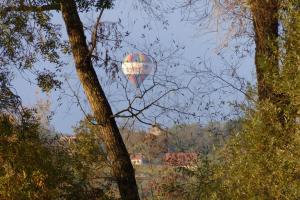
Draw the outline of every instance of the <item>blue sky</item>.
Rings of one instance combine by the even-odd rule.
[[[186,21],[182,21],[182,16],[180,11],[165,15],[164,21],[168,20],[168,25],[165,29],[162,22],[150,17],[141,7],[136,8],[134,5],[134,0],[129,1],[117,1],[114,9],[104,12],[102,20],[105,21],[116,22],[121,18],[122,27],[119,28],[123,31],[128,31],[130,34],[125,40],[123,48],[115,52],[116,58],[121,61],[125,52],[132,52],[138,49],[152,53],[157,52],[163,49],[166,53],[171,51],[175,48],[173,40],[181,47],[186,47],[179,51],[172,57],[162,62],[158,63],[159,73],[166,73],[172,76],[174,80],[182,83],[189,80],[188,75],[184,75],[184,72],[190,70],[190,66],[200,69],[203,69],[203,60],[205,60],[207,65],[217,73],[225,71],[224,60],[217,54],[221,52],[227,62],[232,63],[236,62],[236,58],[233,56],[231,46],[225,49],[220,50],[225,36],[226,30],[221,30],[213,24],[202,26]],[[73,97],[68,96],[73,94],[65,81],[62,91],[55,91],[50,94],[51,102],[51,109],[55,114],[51,123],[60,132],[71,134],[72,128],[84,115]],[[120,87],[127,81],[120,71],[120,80],[110,80],[105,72],[100,68],[96,66],[98,76],[115,112],[126,108],[125,93]],[[25,105],[32,106],[36,103],[37,98],[35,93],[38,89],[35,85],[31,85],[17,74],[14,84]],[[64,60],[67,64],[64,69],[63,76],[67,77],[73,90],[78,92],[82,105],[86,112],[89,112],[89,108],[76,76],[73,64],[72,57],[65,55]],[[240,76],[244,77],[252,83],[254,80],[253,55],[248,55],[243,60],[238,63],[238,72]],[[194,82],[193,89],[198,88],[196,93],[204,92],[209,89],[205,84],[207,76]],[[80,15],[85,24],[91,24],[97,18],[97,13],[89,13]],[[243,98],[239,92],[232,90],[232,93],[225,93],[229,95],[223,98],[230,100]],[[219,96],[223,94],[211,95],[211,99],[207,98],[201,99],[204,101],[217,101]],[[150,94],[146,97],[149,102],[159,93],[159,89]],[[63,25],[60,15],[56,14],[52,21]],[[129,98],[133,99],[135,95],[134,87],[129,86]],[[149,48],[151,42],[158,38],[160,42],[155,47]],[[178,101],[186,102],[186,97],[176,97]],[[150,77],[145,83],[146,87],[151,87]],[[145,113],[148,116],[155,112],[150,110]],[[228,113],[229,109],[224,106],[223,111]],[[175,67],[170,67],[173,63],[180,63]],[[44,94],[39,93],[42,98],[46,98]],[[167,97],[174,101],[175,97]],[[225,73],[224,77],[230,79]],[[206,120],[203,116],[202,123]],[[144,28],[145,24],[150,26]],[[45,64],[43,64],[47,67],[52,67]],[[65,31],[64,26],[61,30]],[[212,83],[217,85],[220,83]]]

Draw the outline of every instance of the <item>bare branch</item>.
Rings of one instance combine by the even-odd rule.
[[[74,89],[73,91],[73,89],[67,78],[65,78],[65,80],[69,88],[73,94],[73,97],[75,97],[77,102],[77,104],[83,113],[85,117],[89,122],[90,123],[93,125],[102,125],[94,122],[95,121],[90,120],[91,117],[89,115],[84,109],[80,101],[80,99],[78,95],[78,93],[77,95]]]
[[[98,35],[97,33],[100,25],[100,21],[104,11],[104,8],[102,8],[97,18],[96,22],[94,26],[94,29],[92,33],[91,40],[91,47],[89,51],[90,51],[89,56],[92,55],[93,52],[96,47],[97,43],[97,39]]]

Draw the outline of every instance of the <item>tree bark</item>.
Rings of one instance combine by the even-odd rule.
[[[279,46],[278,42],[279,36],[279,12],[280,6],[278,0],[250,0],[255,34],[255,42],[256,46],[255,59],[256,71],[257,77],[258,93],[259,102],[267,100],[278,108],[277,118],[281,125],[289,130],[295,122],[295,114],[297,110],[291,103],[291,97],[284,91],[280,91],[280,86],[277,84],[280,79],[280,75],[282,71],[279,64]]]
[[[84,32],[83,26],[78,13],[75,1],[73,0],[65,0],[61,2],[61,9],[64,21],[66,26],[73,55],[75,61],[76,71],[88,100],[99,127],[100,136],[105,144],[109,159],[112,163],[112,168],[113,174],[117,181],[120,193],[122,199],[139,199],[138,191],[136,183],[134,170],[129,156],[116,123],[110,106],[102,89],[95,71],[93,67]]]
[[[273,82],[279,74],[278,43],[278,30],[279,26],[278,17],[278,0],[250,0],[251,9],[252,13],[255,36],[256,51],[255,54],[255,61],[257,78],[258,90],[258,96],[260,101],[268,99],[273,101],[276,95],[274,96]]]

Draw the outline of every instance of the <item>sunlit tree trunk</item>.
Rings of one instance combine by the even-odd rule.
[[[260,102],[267,100],[277,107],[277,118],[281,125],[291,132],[292,128],[294,126],[297,109],[293,103],[290,94],[282,89],[282,73],[287,70],[291,71],[286,63],[290,58],[286,56],[284,63],[282,63],[280,67],[279,55],[283,53],[279,48],[279,40],[283,40],[279,36],[279,11],[282,7],[281,2],[277,0],[250,0],[251,10],[253,18],[255,37],[256,50],[255,55],[255,61],[257,78],[258,92],[258,97]],[[290,73],[290,79],[287,81],[291,81],[295,79],[293,73]],[[286,39],[285,43],[290,43],[286,40],[290,33],[286,32],[286,35],[282,35]],[[287,55],[289,54],[289,49],[286,45],[285,50]],[[294,70],[295,75],[297,70]]]
[[[272,101],[274,98],[273,80],[277,77],[279,73],[278,46],[278,30],[279,26],[278,17],[278,4],[277,0],[250,0],[250,4],[252,13],[255,36],[256,51],[255,54],[255,61],[257,78],[258,90],[258,96],[260,101],[268,99]]]
[[[76,67],[77,74],[81,82],[90,105],[99,127],[100,136],[105,144],[109,159],[112,163],[112,170],[117,181],[122,199],[139,199],[137,187],[133,168],[127,151],[122,139],[114,118],[112,116],[113,114],[109,104],[99,82],[95,71],[93,67],[85,37],[83,26],[77,11],[75,0],[64,0],[61,4],[61,10],[66,27]]]

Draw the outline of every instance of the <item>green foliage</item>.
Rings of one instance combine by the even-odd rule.
[[[190,199],[216,199],[214,194],[217,188],[218,184],[214,179],[214,169],[210,159],[206,156],[200,157],[203,162],[199,162],[196,166],[189,168],[175,168],[164,166],[160,171],[152,172],[151,179],[150,183],[148,184],[148,188],[151,188],[151,192],[146,199],[162,199],[171,200]],[[144,187],[144,191],[147,191],[145,185]]]
[[[282,30],[281,35],[269,45],[277,50],[277,41],[280,45],[279,52],[275,52],[276,56],[260,57],[258,61],[262,68],[274,70],[274,63],[279,65],[279,73],[263,74],[265,83],[272,88],[271,98],[257,103],[255,108],[245,108],[245,119],[225,124],[213,122],[206,127],[201,128],[195,124],[171,127],[168,139],[168,151],[191,151],[202,152],[204,148],[209,150],[199,160],[198,165],[192,168],[179,170],[167,167],[157,171],[149,187],[151,191],[149,196],[158,199],[300,199],[300,129],[298,116],[300,101],[300,23],[299,0],[290,0],[280,4],[279,18]],[[38,85],[47,92],[54,88],[59,88],[61,83],[57,78],[56,73],[63,64],[59,57],[64,53],[70,53],[70,47],[61,39],[60,26],[51,22],[53,15],[49,12],[7,12],[0,10],[0,48],[1,52],[0,87],[0,199],[103,199],[116,198],[110,169],[105,150],[99,138],[97,127],[85,119],[75,128],[76,139],[60,144],[57,139],[50,140],[41,135],[40,125],[36,120],[32,111],[21,108],[19,97],[12,93],[10,89],[11,71],[10,67],[14,66],[19,70],[31,70],[35,72]],[[142,133],[123,134],[131,153],[142,152],[151,159],[161,153],[164,146],[165,138],[153,136],[147,137]],[[114,8],[114,0],[75,0],[81,12]],[[37,6],[60,2],[56,0],[26,1],[8,1],[2,1],[2,6],[18,6],[23,4]],[[56,72],[45,70],[34,70],[41,61],[55,65]],[[12,110],[20,116],[4,114]],[[250,97],[255,95],[251,87],[248,91]],[[228,134],[233,136],[227,141]]]
[[[240,129],[239,125],[240,123],[237,119],[232,121],[224,122],[212,122],[204,126],[200,126],[197,124],[182,124],[171,127],[168,133],[168,145],[170,151],[179,152],[201,152],[209,150],[210,151],[218,146],[222,146],[225,141],[229,136],[231,132],[235,129]]]
[[[105,169],[105,158],[95,135],[88,132],[82,132],[82,126],[77,128],[77,139],[70,142],[62,141],[58,138],[40,134],[40,126],[34,116],[33,110],[24,110],[18,115],[1,114],[0,119],[0,199],[110,199],[106,193],[110,190],[111,183],[106,181],[105,174],[108,178],[109,170]]]
[[[73,158],[74,164],[72,168],[78,179],[81,184],[84,185],[84,191],[82,199],[86,198],[88,199],[95,198],[96,199],[106,199],[115,198],[119,195],[115,191],[114,184],[111,180],[112,176],[111,170],[103,144],[99,138],[99,131],[97,131],[97,126],[91,123],[92,117],[88,117],[78,123],[74,130],[76,138],[73,142],[70,143],[70,152]],[[89,198],[86,196],[90,196]]]
[[[26,70],[34,71],[35,73],[38,86],[44,91],[48,92],[52,89],[60,88],[62,82],[56,77],[59,77],[57,73],[65,63],[61,59],[62,54],[70,53],[70,47],[62,38],[60,25],[52,23],[53,13],[40,11],[30,12],[18,12],[10,11],[8,12],[4,9],[0,9],[0,33],[1,67],[3,70],[6,66],[9,72],[12,70],[8,67],[14,66],[21,71]],[[79,10],[87,12],[92,9],[111,9],[113,6],[113,0],[76,0]],[[15,1],[5,0],[0,4],[2,8],[9,7],[19,7],[23,5],[29,6],[38,6],[56,4],[60,3],[60,1],[54,0],[47,0],[35,1],[21,0]],[[38,68],[42,61],[54,66],[52,71]]]
[[[57,159],[64,155],[63,152],[58,151],[54,152],[41,140],[38,133],[39,127],[32,116],[32,112],[28,110],[21,114],[21,122],[16,121],[17,119],[11,116],[6,115],[2,115],[0,119],[0,128],[1,132],[0,141],[0,161],[1,165],[0,186],[0,195],[1,199],[55,199],[63,195],[62,190],[68,191],[67,187],[70,183],[70,176],[64,162],[57,162]]]
[[[223,153],[224,162],[220,171],[220,175],[223,179],[223,186],[227,194],[237,199],[241,198],[282,199],[280,198],[295,199],[300,198],[299,169],[300,164],[299,160],[300,150],[299,146],[300,138],[298,129],[295,133],[287,132],[283,129],[280,122],[276,121],[276,115],[277,109],[272,105],[265,103],[258,112],[254,113],[253,117],[246,121],[243,132],[231,141],[226,148]],[[266,121],[267,116],[270,124],[262,123]]]
[[[113,5],[113,0],[76,0],[78,6],[81,11],[86,11],[86,12],[93,8],[93,7],[97,9],[97,10],[106,9],[110,9],[112,8],[114,4]]]
[[[37,79],[37,83],[40,88],[45,92],[49,92],[51,89],[56,88],[60,88],[62,83],[62,82],[56,79],[56,74],[50,71],[45,70],[45,71],[42,72],[38,74]]]
[[[4,111],[8,112],[12,112],[15,111],[16,108],[20,106],[20,98],[12,92],[10,88],[12,86],[10,85],[11,79],[11,73],[5,69],[0,68],[0,112],[4,112]]]
[[[206,155],[200,157],[199,162],[196,168],[187,169],[180,172],[181,176],[167,183],[167,187],[164,187],[164,193],[171,193],[175,189],[173,185],[182,184],[184,189],[182,193],[186,199],[299,199],[300,195],[300,175],[300,163],[299,159],[300,153],[300,128],[298,124],[294,128],[295,132],[289,132],[281,124],[277,117],[278,109],[271,102],[266,102],[255,110],[250,110],[242,125],[243,129],[235,133],[224,147],[220,148],[214,152],[214,156]],[[186,177],[183,180],[182,176]]]
[[[241,124],[241,128],[235,129],[230,129],[235,132],[225,144],[225,146],[218,149],[214,152],[214,156],[206,157],[202,157],[199,161],[197,168],[190,170],[186,175],[190,177],[184,183],[182,179],[174,180],[177,183],[182,183],[186,186],[183,194],[188,194],[185,199],[300,199],[300,139],[299,106],[300,73],[299,69],[300,59],[299,38],[300,28],[299,1],[285,1],[281,6],[280,13],[280,17],[282,28],[282,35],[277,38],[280,45],[280,72],[269,77],[268,74],[264,74],[268,79],[268,83],[272,88],[272,94],[268,94],[273,99],[266,99],[256,102],[255,107],[251,108],[244,107],[245,112],[245,116]],[[261,60],[277,59],[269,57]],[[266,64],[270,65],[275,62],[272,61]],[[168,185],[174,185],[173,182]]]
[[[47,75],[48,79],[47,80],[53,84],[39,84],[43,89],[48,91],[50,89],[59,87],[59,82],[54,78],[58,75],[53,72],[38,68],[41,62],[46,62],[49,64],[54,65],[57,71],[64,63],[60,60],[60,56],[64,53],[65,43],[61,40],[60,27],[61,26],[51,23],[52,14],[48,12],[14,12],[12,11],[8,12],[4,10],[0,10],[0,39],[1,61],[1,70],[6,70],[12,72],[11,66],[13,66],[21,72],[24,70],[29,70],[35,73],[38,78],[40,74]],[[42,5],[47,2],[40,1],[36,2],[16,1],[5,1],[1,3],[1,7],[14,6],[19,6],[23,2],[25,6],[30,4],[34,6]],[[51,78],[51,82],[49,78]]]

